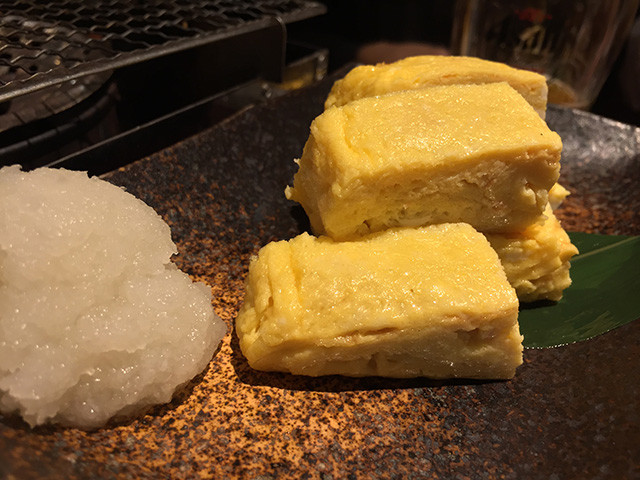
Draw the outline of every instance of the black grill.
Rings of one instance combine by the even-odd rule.
[[[300,0],[269,0],[243,1],[220,0],[128,1],[52,0],[45,2],[39,0],[19,1],[0,0],[0,102],[44,87],[117,68],[262,28],[276,17],[286,23],[311,17],[323,12],[325,8],[318,3]]]

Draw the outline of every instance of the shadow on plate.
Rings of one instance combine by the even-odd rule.
[[[212,366],[210,361],[204,370],[190,380],[177,387],[170,402],[162,404],[150,405],[139,407],[129,410],[125,409],[123,413],[117,414],[100,427],[90,428],[81,428],[60,424],[53,424],[49,423],[32,427],[21,418],[19,414],[0,414],[0,424],[13,429],[45,436],[55,435],[66,430],[79,430],[91,435],[102,431],[130,425],[136,422],[147,423],[144,416],[157,417],[163,417],[180,406],[190,398],[196,386],[200,385]],[[219,344],[211,359],[217,356],[222,345]]]

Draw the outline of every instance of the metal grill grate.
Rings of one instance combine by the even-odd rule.
[[[311,17],[324,12],[324,6],[318,3],[302,0],[260,0],[250,1],[220,0],[175,0],[171,1],[87,0],[0,0],[0,102],[41,88],[88,75],[103,72],[149,59],[262,28],[277,18],[286,23]]]

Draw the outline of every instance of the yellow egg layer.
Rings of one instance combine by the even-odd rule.
[[[554,210],[557,209],[570,194],[569,190],[568,190],[560,184],[556,183],[549,191],[548,197],[549,201],[549,205],[553,211]]]
[[[562,144],[559,136],[551,130],[524,99],[505,82],[485,85],[456,85],[393,93],[354,101],[342,107],[329,108],[312,122],[310,136],[305,146],[292,187],[286,189],[287,198],[297,201],[304,207],[314,232],[343,240],[398,226],[414,226],[452,222],[465,222],[484,232],[516,232],[543,219],[542,213],[548,200],[548,191],[558,179]]]
[[[305,233],[289,241],[274,242],[267,245],[252,259],[246,284],[246,298],[235,323],[241,349],[252,367],[259,370],[280,371],[312,376],[334,374],[353,376],[377,375],[390,377],[475,378],[511,378],[522,361],[522,340],[517,322],[518,300],[507,280],[498,258],[484,236],[466,224],[445,224],[415,229],[393,229],[351,242],[335,242],[327,237],[316,238]]]
[[[552,211],[549,205],[545,211],[547,219],[543,224],[534,224],[518,234],[488,234],[487,238],[499,256],[510,284],[514,287],[520,301],[525,302],[540,300],[548,300],[557,301],[562,298],[563,291],[571,285],[570,270],[570,259],[579,252],[571,241]]]
[[[336,81],[325,103],[325,108],[340,106],[360,98],[375,96],[397,91],[417,89],[441,85],[464,84],[481,84],[501,82],[507,82],[525,98],[541,117],[545,118],[548,90],[545,77],[534,72],[514,68],[504,64],[472,57],[452,56],[416,56],[403,59],[390,64],[367,65],[355,67],[342,79]]]

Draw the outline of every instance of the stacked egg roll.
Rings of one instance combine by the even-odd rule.
[[[511,378],[522,361],[522,341],[517,322],[518,300],[559,299],[570,281],[567,268],[575,249],[553,214],[550,199],[556,204],[565,193],[558,184],[562,139],[545,124],[546,84],[542,76],[491,62],[449,57],[420,57],[395,64],[356,68],[334,85],[324,112],[313,121],[292,185],[285,190],[286,197],[300,203],[309,217],[314,237],[307,234],[265,246],[250,262],[245,301],[235,323],[242,351],[254,368],[310,375],[340,374],[353,376]]]

